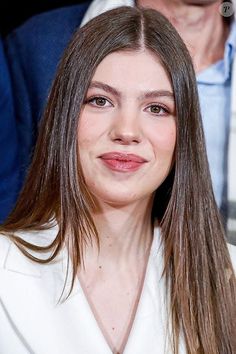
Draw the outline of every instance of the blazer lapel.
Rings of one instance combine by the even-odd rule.
[[[1,319],[0,332],[4,333],[4,328],[10,325],[11,339],[17,338],[17,351],[25,353],[76,354],[80,353],[87,354],[95,353],[98,354],[111,354],[110,350],[95,322],[82,291],[77,280],[71,294],[67,300],[58,304],[63,289],[66,277],[67,261],[66,253],[64,250],[56,261],[50,264],[44,265],[35,263],[24,257],[15,245],[8,242],[4,250],[5,256],[1,270],[0,304],[5,316]],[[66,296],[70,287],[71,271],[69,267],[68,278],[65,289]],[[48,238],[44,231],[42,237],[46,235],[47,240]],[[66,300],[64,295],[62,300]]]

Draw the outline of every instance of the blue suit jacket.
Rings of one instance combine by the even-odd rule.
[[[44,108],[49,91],[56,69],[59,60],[73,33],[80,24],[87,9],[91,1],[86,3],[78,5],[61,8],[40,14],[33,17],[28,20],[22,25],[9,34],[5,40],[6,53],[11,75],[14,98],[15,115],[18,137],[18,148],[20,164],[20,182],[17,187],[18,191],[22,185],[30,162],[37,135],[38,124]],[[11,125],[15,130],[15,123]],[[12,173],[8,177],[12,179]],[[8,183],[5,188],[8,189]],[[7,164],[9,159],[7,156]],[[0,132],[2,127],[0,125]]]
[[[18,190],[19,190],[19,177],[18,144],[15,118],[14,114],[12,92],[9,73],[3,47],[3,44],[0,38],[0,223],[5,219],[14,205]]]

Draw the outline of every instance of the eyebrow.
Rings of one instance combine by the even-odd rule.
[[[174,95],[171,91],[167,90],[155,90],[151,91],[148,91],[144,92],[140,95],[138,99],[141,100],[145,99],[146,98],[167,97],[174,101]],[[92,81],[90,84],[89,89],[96,88],[101,89],[108,93],[110,93],[117,97],[117,98],[121,98],[122,97],[122,93],[120,91],[113,87],[107,84],[103,83],[99,81]]]

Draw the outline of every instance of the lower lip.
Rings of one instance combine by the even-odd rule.
[[[101,158],[101,159],[105,165],[109,168],[114,171],[123,172],[130,172],[138,170],[144,164],[143,162],[129,161],[124,161],[113,159],[105,159]]]

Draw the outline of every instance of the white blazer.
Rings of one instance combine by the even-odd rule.
[[[16,246],[4,236],[0,235],[0,354],[112,354],[111,350],[106,341],[96,321],[78,280],[76,281],[73,292],[63,304],[57,304],[62,291],[66,272],[66,253],[62,252],[61,256],[52,264],[42,265],[33,262],[23,256]],[[161,272],[163,268],[159,232],[156,228],[151,250],[142,292],[137,311],[124,354],[165,354],[165,340],[167,336],[165,328],[166,324],[166,317],[164,287],[164,282],[161,278]],[[24,238],[30,242],[47,244],[54,239],[57,230],[55,228],[51,230],[24,234]],[[231,255],[236,267],[236,247],[230,246]],[[186,354],[183,341],[180,341],[180,354]],[[171,353],[167,346],[167,354]]]

